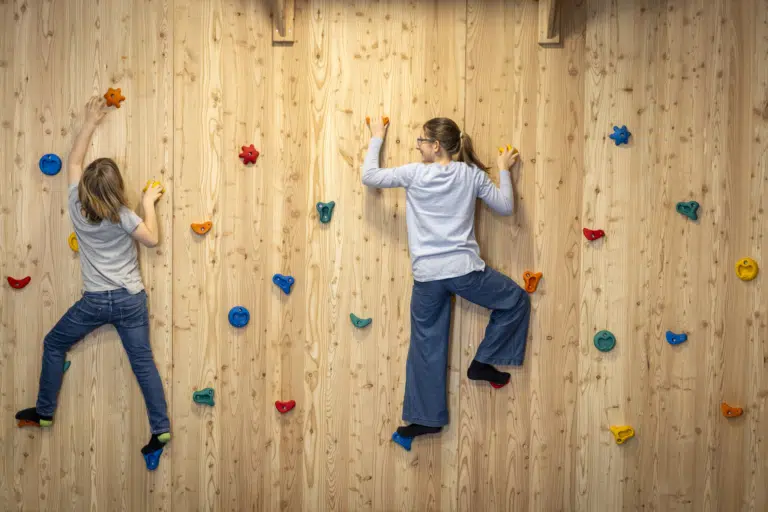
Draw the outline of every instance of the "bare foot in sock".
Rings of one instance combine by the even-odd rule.
[[[468,369],[467,376],[470,380],[483,380],[487,381],[495,388],[500,388],[506,385],[509,381],[511,376],[509,373],[496,370],[492,365],[473,360]]]

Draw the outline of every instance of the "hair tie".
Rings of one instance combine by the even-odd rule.
[[[460,131],[460,138],[462,138],[463,140],[464,135],[463,131]]]

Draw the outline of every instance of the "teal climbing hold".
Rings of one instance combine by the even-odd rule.
[[[614,335],[610,331],[602,330],[595,334],[594,339],[594,344],[597,349],[601,351],[606,352],[612,350],[615,346],[616,340]]]
[[[66,372],[69,368],[71,365],[71,361],[65,361],[63,368],[63,372]]]
[[[367,318],[365,319],[357,317],[354,313],[350,313],[350,318],[353,325],[358,328],[363,328],[371,324],[372,323],[372,319],[371,318]]]
[[[319,215],[319,219],[321,223],[330,223],[333,211],[336,202],[332,201],[327,203],[319,202],[316,205]]]
[[[214,390],[211,388],[206,388],[199,391],[193,392],[193,400],[195,403],[207,405],[214,406]]]
[[[695,221],[697,220],[697,212],[699,207],[699,203],[695,201],[689,201],[687,202],[678,202],[676,205],[676,211],[689,218]]]

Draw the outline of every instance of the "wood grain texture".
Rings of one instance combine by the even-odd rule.
[[[768,185],[768,1],[583,0],[560,3],[560,45],[540,47],[542,1],[455,0],[441,2],[296,0],[292,46],[273,45],[275,2],[240,0],[85,2],[0,0],[0,162],[6,173],[0,196],[0,499],[8,510],[252,510],[256,511],[437,510],[763,510],[767,508],[768,335],[764,276],[742,283],[733,272],[736,260],[747,255],[768,266],[764,232]],[[363,119],[384,115],[392,119],[381,161],[389,167],[415,161],[414,141],[426,119],[451,116],[472,139],[480,160],[493,167],[500,144],[519,147],[523,161],[514,174],[515,216],[503,219],[479,205],[475,231],[486,263],[520,282],[525,269],[545,275],[534,295],[526,360],[502,391],[466,380],[466,372],[484,332],[489,312],[458,298],[453,308],[448,387],[451,424],[439,435],[416,440],[408,453],[389,440],[401,417],[410,326],[411,279],[403,190],[368,190],[359,180],[370,133]],[[121,86],[128,100],[98,129],[88,156],[112,156],[122,168],[133,205],[145,180],[158,177],[168,191],[159,204],[162,244],[139,255],[150,302],[152,347],[166,387],[174,436],[156,473],[148,473],[138,451],[149,435],[143,400],[114,328],[101,328],[73,348],[52,430],[17,429],[12,414],[35,401],[44,335],[80,294],[79,258],[68,250],[65,176],[45,177],[36,166],[42,153],[67,155],[88,95]],[[592,336],[603,328],[615,333],[618,346],[608,354],[596,351]],[[250,309],[250,324],[239,330],[227,323],[228,310],[239,305]],[[613,441],[610,425],[632,424],[637,435],[621,447]],[[209,386],[217,392],[214,408],[193,404],[192,391]],[[694,223],[674,211],[678,200],[702,204]],[[271,281],[275,272],[296,277],[292,293],[286,296]],[[629,144],[617,147],[607,135],[624,123],[633,134]],[[336,201],[332,222],[320,224],[315,204]],[[237,154],[251,143],[262,153],[255,165],[244,165]],[[745,409],[744,417],[728,420],[718,410],[722,400]],[[33,277],[26,290],[11,290],[6,275]],[[665,331],[687,332],[687,343],[669,346]],[[348,314],[374,318],[371,327],[354,329]],[[607,237],[590,243],[581,228],[605,229]],[[273,403],[292,398],[297,408],[282,416]],[[191,222],[213,221],[206,236],[191,232]]]

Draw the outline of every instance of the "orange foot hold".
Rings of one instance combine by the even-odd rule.
[[[534,273],[530,271],[524,271],[523,277],[525,284],[525,289],[528,293],[532,293],[536,291],[539,282],[542,276],[541,272]]]
[[[20,427],[32,426],[33,427],[40,427],[40,424],[36,422],[28,420],[19,420],[17,424],[19,428]]]
[[[726,402],[721,402],[721,411],[724,416],[729,418],[732,417],[737,417],[743,415],[743,409],[741,408],[733,407],[729,406]]]
[[[202,235],[208,232],[212,227],[212,221],[207,221],[202,223],[192,223],[191,228],[196,234]]]
[[[121,92],[121,88],[113,89],[109,88],[107,92],[104,96],[107,106],[115,106],[116,108],[120,108],[120,103],[126,99]]]

